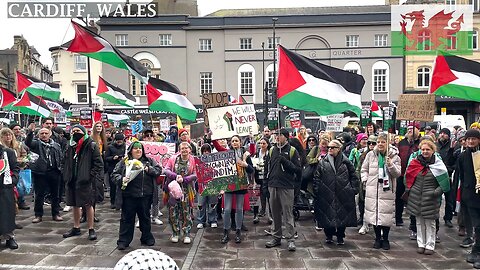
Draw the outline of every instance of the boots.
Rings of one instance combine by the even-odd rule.
[[[237,228],[235,238],[235,243],[241,243],[241,230],[238,230]]]
[[[225,244],[230,240],[229,237],[229,231],[228,229],[224,229],[223,238],[222,236],[221,243]]]

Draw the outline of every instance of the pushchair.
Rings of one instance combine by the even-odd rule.
[[[300,211],[308,211],[313,214],[314,206],[314,201],[315,197],[313,193],[308,190],[303,190],[301,188],[298,194],[295,199],[293,209],[293,214],[295,221],[298,221],[300,217]]]

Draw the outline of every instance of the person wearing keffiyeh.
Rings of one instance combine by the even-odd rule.
[[[465,135],[467,149],[464,152],[460,154],[458,161],[458,168],[461,185],[461,200],[467,205],[466,209],[468,213],[463,213],[470,216],[475,233],[475,243],[472,247],[471,253],[467,255],[467,262],[474,264],[474,268],[479,269],[480,267],[480,195],[479,191],[480,183],[480,153],[479,149],[480,141],[480,131],[477,129],[469,129]]]

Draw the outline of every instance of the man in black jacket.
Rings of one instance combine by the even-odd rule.
[[[480,153],[479,149],[480,143],[480,131],[473,129],[469,129],[465,135],[467,145],[467,149],[459,155],[458,165],[459,177],[461,180],[461,199],[467,205],[466,209],[468,213],[463,213],[470,215],[475,234],[475,243],[472,247],[471,253],[467,255],[467,262],[474,264],[474,268],[479,269],[480,267],[480,195],[479,191],[480,187]]]
[[[437,148],[437,152],[439,153],[441,157],[443,162],[447,168],[449,176],[450,177],[452,176],[454,163],[453,154],[453,149],[451,146],[451,138],[450,140],[451,133],[448,128],[444,128],[440,130],[438,139],[436,143]],[[453,210],[453,201],[449,200],[451,191],[445,193],[445,198],[447,198],[445,204],[445,212],[444,219],[446,227],[452,228],[453,226],[452,221],[454,208]]]
[[[112,172],[117,164],[125,155],[126,148],[124,143],[125,138],[124,134],[120,133],[115,134],[113,143],[109,144],[106,150],[105,156],[106,168],[107,176],[110,187],[110,195],[111,209],[117,208],[120,209],[120,205],[116,205],[116,195],[117,187],[111,177]]]
[[[35,208],[34,206],[35,217],[32,221],[32,223],[37,223],[42,222],[44,200],[47,190],[50,191],[52,219],[55,221],[63,221],[63,218],[59,215],[60,207],[60,201],[59,196],[61,180],[59,176],[62,170],[63,154],[60,145],[51,139],[52,131],[46,128],[42,128],[37,132],[38,138],[34,138],[35,124],[33,123],[28,126],[29,132],[26,138],[25,143],[30,149],[33,152],[39,155],[39,157],[36,162],[30,164],[30,168],[32,171],[32,176],[35,188]]]
[[[282,233],[282,221],[285,220],[285,226],[287,231],[285,237],[288,242],[288,251],[296,251],[294,240],[294,225],[293,212],[294,190],[297,185],[296,180],[296,174],[301,173],[300,157],[298,151],[288,143],[289,133],[286,129],[280,129],[277,139],[277,143],[269,153],[270,155],[267,166],[268,188],[270,195],[270,202],[273,219],[273,240],[266,243],[266,247],[270,248],[281,245]],[[282,215],[284,216],[283,220]]]

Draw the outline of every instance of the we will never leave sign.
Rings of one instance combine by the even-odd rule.
[[[258,128],[255,110],[253,104],[248,104],[244,105],[228,106],[223,107],[207,109],[209,117],[208,119],[210,128],[212,132],[212,140],[218,139],[229,138],[234,135],[245,136],[258,133]]]
[[[248,183],[247,174],[245,168],[238,166],[236,162],[234,150],[220,152],[204,155],[200,157],[195,157],[196,168],[198,180],[199,192],[203,196],[217,195],[221,193],[221,191],[230,192],[240,190],[247,189]]]

